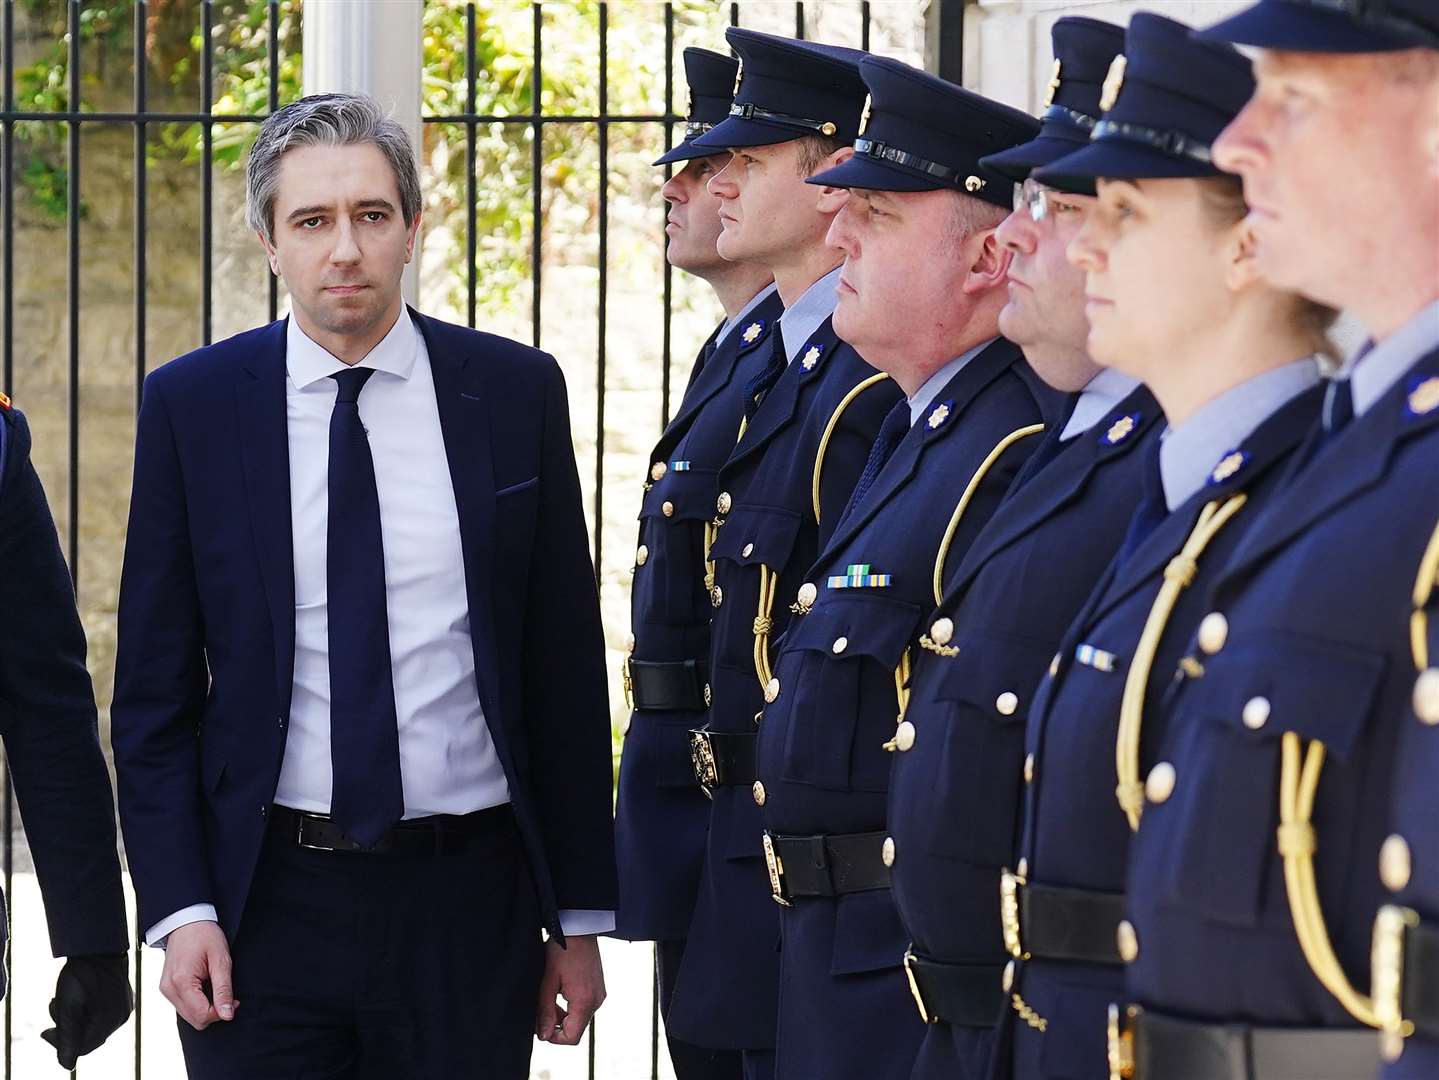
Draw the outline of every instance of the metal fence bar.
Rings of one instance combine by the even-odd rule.
[[[543,130],[539,117],[543,110],[542,89],[542,49],[543,19],[542,4],[536,1],[532,6],[532,114],[531,179],[532,195],[531,272],[532,294],[531,301],[532,343],[537,349],[541,343],[542,206]]]
[[[201,101],[202,108],[201,131],[202,142],[201,209],[201,341],[204,346],[212,343],[213,325],[213,276],[212,257],[213,223],[213,121],[212,112],[214,99],[213,84],[213,11],[212,0],[202,0],[200,9],[201,19]]]
[[[465,121],[466,139],[466,187],[467,209],[466,271],[467,291],[467,325],[472,328],[476,327],[477,281],[477,256],[476,233],[477,229],[476,188],[477,155],[476,144],[476,120],[469,119]],[[475,3],[469,2],[465,9],[465,46],[466,114],[473,116],[476,111]]]
[[[3,170],[0,174],[0,213],[3,217],[3,261],[4,283],[3,311],[4,315],[3,362],[4,388],[13,388],[14,364],[13,350],[14,184],[14,43],[13,4],[5,3],[3,9],[4,42],[0,49],[3,54],[3,100],[5,115],[0,137],[3,142]],[[13,895],[13,832],[12,783],[7,767],[3,772],[3,811],[0,815],[3,838],[0,842],[0,864],[6,897]],[[3,1006],[3,1061],[6,1080],[10,1079],[12,1062],[13,995],[7,991]],[[3,960],[7,987],[13,983],[12,952],[6,948]],[[7,940],[13,940],[13,921],[7,904],[6,915]]]
[[[672,268],[667,258],[662,258],[663,274],[662,309],[663,313],[661,349],[662,365],[661,405],[661,429],[667,426],[670,416],[672,349],[672,313],[673,287]],[[664,110],[667,115],[674,112],[674,11],[672,2],[666,2],[664,9],[665,70]],[[668,239],[663,224],[667,217],[667,206],[661,198],[659,209],[661,222],[659,236],[662,253],[667,246]],[[663,147],[667,154],[673,147],[673,126],[666,122],[663,126]],[[672,174],[672,166],[666,164],[664,175],[667,180]],[[657,1043],[656,1039],[656,1056],[654,1080],[658,1080]],[[658,1016],[658,996],[655,997],[655,1015]]]
[[[279,0],[268,0],[267,11],[268,108],[271,114],[279,110],[279,90],[277,73],[280,67],[279,45],[280,25]],[[277,321],[279,276],[267,272],[268,314],[270,322]],[[207,112],[213,108],[213,102],[206,102]]]
[[[80,327],[81,278],[80,271],[80,211],[81,167],[80,120],[74,120],[68,123],[67,142],[67,206],[68,352],[68,523],[67,550],[72,583],[78,584],[80,463],[79,459]],[[68,59],[69,108],[79,111],[81,98],[81,0],[70,0],[68,11],[69,46]]]
[[[148,127],[144,115],[148,104],[146,35],[147,29],[147,0],[136,0],[133,27],[133,81],[134,107],[139,118],[135,121],[133,171],[134,197],[134,249],[135,253],[134,292],[136,329],[134,378],[135,408],[138,413],[146,371],[147,339],[147,256],[148,179],[147,158]],[[134,1080],[142,1080],[144,1000],[144,931],[137,919],[134,934],[134,1005],[133,1024]]]

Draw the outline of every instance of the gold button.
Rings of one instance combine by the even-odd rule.
[[[636,640],[635,636],[632,632],[626,635],[626,647],[628,652],[633,652],[636,644]]]
[[[1397,892],[1405,888],[1410,880],[1411,870],[1411,857],[1409,845],[1401,835],[1393,834],[1386,838],[1381,847],[1379,864],[1381,881],[1390,891]]]
[[[938,645],[947,645],[952,638],[955,625],[951,618],[944,617],[937,620],[932,624],[929,635],[931,640]]]
[[[1197,638],[1200,649],[1208,655],[1214,655],[1221,651],[1226,643],[1228,630],[1227,618],[1221,613],[1216,611],[1206,615],[1199,626]]]
[[[902,752],[906,752],[912,748],[915,742],[916,730],[913,724],[909,721],[905,720],[898,725],[894,739],[896,748]]]
[[[803,608],[807,609],[812,606],[817,598],[817,589],[815,585],[807,582],[801,585],[797,594],[797,598],[799,605]]]
[[[1166,801],[1173,792],[1177,778],[1177,774],[1174,765],[1168,762],[1159,762],[1153,768],[1146,779],[1145,788],[1145,794],[1149,801],[1156,804],[1160,804]]]
[[[729,492],[722,492],[718,497],[716,505],[718,513],[722,515],[730,513],[732,505],[732,498]]]
[[[712,702],[712,689],[711,684],[705,683],[703,686],[703,699],[706,707],[710,706]]]
[[[832,652],[837,655],[844,652],[848,645],[848,639],[844,636],[837,637],[832,645]]]
[[[665,462],[660,461],[653,464],[650,471],[650,476],[652,480],[657,482],[663,478],[667,471],[667,466]]]
[[[627,715],[622,722],[621,731],[622,736],[627,735],[631,727],[632,721],[632,715]]]
[[[883,843],[881,853],[881,857],[883,864],[887,867],[891,867],[895,860],[895,844],[892,837],[886,837]]]
[[[773,703],[778,697],[780,693],[780,683],[777,677],[772,677],[769,681],[764,690],[764,698],[767,703]]]
[[[1014,692],[1006,691],[998,696],[996,700],[995,707],[1001,715],[1009,716],[1014,714],[1018,707],[1019,701],[1018,697]]]
[[[747,543],[742,550],[741,554],[743,558],[747,558],[752,555],[754,548],[753,543]]]
[[[1015,963],[1012,958],[1007,963],[1003,971],[1002,978],[1002,988],[1003,992],[1008,993],[1012,990],[1015,976]]]
[[[1028,867],[1027,858],[1021,858],[1016,867],[1016,877],[1023,879],[1027,879],[1028,873]]]
[[[1023,776],[1026,783],[1032,783],[1035,769],[1035,759],[1032,753],[1026,756],[1023,767]]]
[[[675,511],[674,504],[670,501],[666,500],[661,507],[662,514],[666,517],[672,517]]]
[[[715,585],[711,590],[710,599],[713,607],[718,608],[723,604],[723,591],[721,586]]]
[[[647,562],[649,556],[649,552],[647,546],[642,544],[638,548],[636,554],[636,566],[644,566]]]
[[[757,781],[753,784],[752,791],[753,801],[760,806],[764,805],[766,798],[766,794],[764,786],[761,781]]]
[[[1127,964],[1132,963],[1137,959],[1139,952],[1139,945],[1135,929],[1129,921],[1123,919],[1118,925],[1116,934],[1118,950],[1123,961]]]
[[[1267,698],[1260,696],[1256,696],[1248,701],[1243,708],[1241,717],[1244,725],[1251,730],[1258,730],[1265,725],[1270,716],[1271,706]]]
[[[1416,681],[1413,694],[1413,706],[1417,718],[1426,725],[1439,725],[1439,668],[1431,667],[1419,675]]]

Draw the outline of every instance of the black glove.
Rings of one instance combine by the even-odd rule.
[[[133,1008],[133,995],[128,979],[128,953],[101,955],[81,955],[68,958],[58,977],[55,995],[48,1008],[55,1026],[42,1032],[42,1038],[55,1047],[60,1066],[66,1070],[74,1069],[78,1058],[96,1049],[129,1018]]]

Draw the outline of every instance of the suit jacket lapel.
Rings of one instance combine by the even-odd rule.
[[[824,368],[838,348],[844,347],[833,332],[830,320],[826,319],[808,341],[798,356],[791,361],[750,421],[730,458],[726,468],[758,451],[793,420],[801,399],[808,387],[819,379]],[[818,346],[820,353],[809,367],[805,367],[805,356]]]
[[[667,455],[669,448],[673,447],[688,429],[698,411],[721,391],[730,385],[743,359],[759,348],[768,348],[774,321],[755,318],[746,320],[745,327],[759,323],[762,329],[752,342],[746,342],[736,336],[742,333],[742,327],[736,327],[724,345],[721,345],[688,388],[679,411],[667,426],[652,458],[656,460]],[[730,348],[730,342],[738,342],[738,348]]]
[[[238,376],[236,395],[241,438],[240,452],[249,517],[271,621],[274,644],[277,700],[288,705],[292,692],[295,631],[295,598],[286,393],[286,319],[270,324],[259,338],[260,346]]]

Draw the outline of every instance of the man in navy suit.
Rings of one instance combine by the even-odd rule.
[[[186,355],[148,376],[139,417],[132,506],[121,590],[113,725],[122,819],[147,942],[168,944],[161,988],[176,1007],[191,1077],[365,1076],[518,1078],[527,1075],[532,1035],[575,1044],[605,993],[594,934],[612,929],[615,903],[609,738],[599,611],[560,370],[551,357],[506,340],[437,322],[405,307],[399,285],[419,224],[419,187],[412,149],[402,129],[363,96],[305,97],[267,119],[248,163],[247,217],[292,296],[293,317]]]
[[[44,1032],[64,1069],[74,1069],[77,1058],[95,1049],[130,1016],[132,1000],[128,977],[126,917],[116,845],[111,789],[99,741],[93,690],[85,662],[86,644],[70,578],[40,480],[30,460],[31,435],[23,414],[0,392],[0,566],[6,567],[5,618],[0,620],[0,731],[43,897],[54,955],[67,957],[49,1010],[56,1026]],[[0,949],[6,946],[8,930],[0,893]],[[0,996],[5,992],[5,971],[0,968]]]

